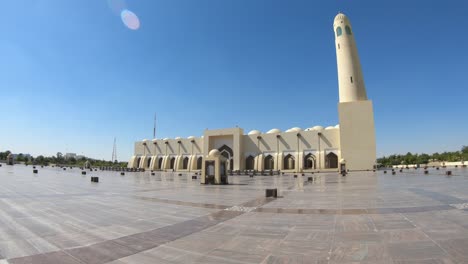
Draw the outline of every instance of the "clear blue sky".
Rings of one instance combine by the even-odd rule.
[[[327,126],[337,124],[338,92],[332,20],[339,10],[348,15],[353,25],[364,73],[368,96],[374,101],[378,155],[408,152],[430,152],[459,149],[468,143],[468,36],[466,12],[468,4],[467,0],[441,1],[309,0],[128,0],[125,6],[139,17],[141,24],[140,30],[131,30],[123,24],[119,14],[111,8],[106,0],[3,0],[0,21],[0,87],[1,109],[0,150],[49,155],[60,152],[74,152],[97,158],[111,159],[113,138],[117,136],[119,160],[128,160],[132,153],[134,141],[152,137],[153,115],[158,112],[158,137],[200,136],[205,128],[243,127],[246,133],[254,128],[264,131],[274,128],[286,129],[296,126],[305,128],[317,125]]]

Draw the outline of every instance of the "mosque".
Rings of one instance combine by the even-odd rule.
[[[329,127],[315,126],[305,129],[294,127],[284,131],[277,129],[272,129],[264,133],[254,129],[246,134],[242,128],[230,128],[214,130],[205,130],[203,136],[183,138],[180,137],[137,141],[135,145],[134,153],[127,166],[131,168],[140,168],[152,170],[191,171],[198,171],[202,169],[203,160],[208,157],[211,150],[217,150],[227,160],[226,167],[231,170],[245,170],[295,172],[336,171],[340,168],[352,171],[373,169],[376,161],[376,148],[374,122],[372,101],[368,100],[353,30],[350,21],[346,15],[339,13],[334,20],[335,43],[337,62],[339,90],[339,101],[338,105],[339,125]]]

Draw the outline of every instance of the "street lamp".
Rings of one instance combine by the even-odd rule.
[[[299,133],[297,133],[297,166],[295,166],[296,168],[296,170],[297,174],[299,172],[300,160],[300,142],[301,134]]]
[[[261,154],[259,146],[260,141],[262,138],[261,136],[257,136],[257,147],[258,151],[257,160],[257,171],[259,171],[260,161],[260,152]]]
[[[279,140],[281,137],[282,136],[278,134],[277,136],[276,134],[277,142],[277,150],[276,161],[276,165],[278,172],[279,170]]]

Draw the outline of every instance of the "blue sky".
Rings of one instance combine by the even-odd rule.
[[[128,160],[132,153],[134,141],[152,137],[153,115],[158,112],[158,137],[200,136],[205,128],[243,127],[246,133],[254,128],[264,131],[274,128],[286,129],[297,126],[305,128],[317,125],[327,126],[337,124],[338,91],[332,20],[339,10],[350,16],[358,46],[369,98],[374,101],[378,156],[394,153],[458,150],[468,143],[467,101],[468,97],[468,36],[465,24],[468,2],[463,0],[445,1],[374,1],[249,0],[128,0],[125,6],[139,17],[141,24],[139,30],[129,30],[107,0],[4,0],[0,19],[0,86],[1,110],[0,150],[51,155],[57,152],[74,152],[97,158],[111,159],[113,140],[116,136],[119,160]]]

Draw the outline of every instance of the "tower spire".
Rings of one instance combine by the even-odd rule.
[[[339,96],[340,102],[347,102],[367,100],[366,90],[360,62],[352,28],[350,21],[347,16],[340,12],[335,18],[334,23],[335,39],[336,47],[339,90]]]

